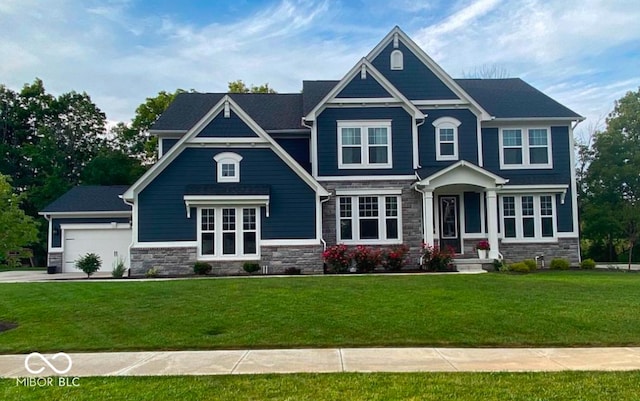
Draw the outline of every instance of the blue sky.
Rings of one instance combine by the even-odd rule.
[[[394,0],[260,0],[209,1],[141,0],[1,0],[0,5],[0,83],[17,90],[37,77],[43,80],[48,91],[57,94],[71,90],[86,91],[112,122],[130,120],[138,104],[162,90],[193,89],[203,92],[225,91],[229,81],[241,79],[250,84],[268,83],[279,92],[299,92],[302,79],[339,79],[395,26],[399,26],[454,78],[483,65],[499,65],[513,76],[521,78],[588,118],[581,130],[600,122],[613,107],[613,101],[640,85],[640,3],[636,0]]]

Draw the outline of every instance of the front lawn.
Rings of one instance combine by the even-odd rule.
[[[594,272],[555,272],[525,275],[492,274],[476,275],[339,276],[272,278],[201,279],[169,281],[22,283],[0,285],[0,322],[17,323],[18,327],[0,333],[0,353],[25,353],[34,351],[159,350],[363,346],[448,346],[480,347],[640,345],[640,274]]]
[[[4,400],[151,400],[155,401],[172,400],[311,400],[315,401],[332,400],[455,400],[460,401],[547,400],[562,401],[566,400],[599,401],[603,400],[636,401],[640,396],[640,371],[630,372],[569,372],[547,373],[421,373],[399,374],[376,373],[368,374],[312,374],[237,376],[105,378],[80,378],[77,383],[78,387],[58,387],[28,388],[17,386],[15,379],[0,380],[0,398]]]

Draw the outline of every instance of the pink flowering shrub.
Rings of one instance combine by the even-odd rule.
[[[360,272],[372,272],[377,266],[381,264],[381,251],[367,246],[359,245],[354,248],[351,254],[352,259],[355,263],[357,271]]]
[[[349,268],[352,262],[347,246],[343,244],[338,244],[327,248],[323,253],[323,258],[327,266],[327,272],[346,272]]]
[[[432,246],[423,242],[422,247],[422,268],[431,271],[441,271],[450,270],[452,266],[453,257],[455,253],[452,247],[448,247],[444,250],[436,245]]]
[[[386,270],[395,271],[399,271],[405,264],[405,259],[407,254],[409,250],[408,246],[401,244],[403,245],[394,246],[384,251],[382,256],[382,260],[383,265]]]

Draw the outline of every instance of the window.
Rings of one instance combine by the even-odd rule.
[[[340,169],[359,168],[392,168],[391,138],[391,121],[338,121],[338,165]]]
[[[393,50],[390,56],[390,62],[391,70],[403,70],[403,53],[399,50]]]
[[[503,235],[505,239],[523,240],[524,241],[530,240],[553,239],[556,231],[555,224],[554,203],[554,199],[553,195],[510,195],[501,197],[502,229]]]
[[[551,160],[550,129],[546,128],[506,128],[501,130],[500,141],[500,160],[502,169],[531,168],[551,168],[552,164]]]
[[[432,122],[435,128],[436,150],[436,160],[458,160],[458,128],[461,124],[459,120],[449,117],[442,117]]]
[[[214,159],[217,165],[217,182],[240,182],[240,173],[239,164],[243,157],[235,153],[229,152],[223,152],[216,155]]]
[[[246,259],[258,256],[259,229],[258,208],[251,208],[219,207],[221,208],[199,208],[200,225],[198,234],[200,247],[199,255],[205,259],[228,258],[239,258]]]
[[[338,242],[379,243],[397,243],[401,241],[400,202],[400,196],[365,195],[367,196],[338,196]]]

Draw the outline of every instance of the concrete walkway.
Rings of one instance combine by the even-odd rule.
[[[62,375],[75,377],[90,376],[148,376],[289,373],[316,372],[320,373],[339,372],[464,372],[592,370],[611,371],[640,370],[640,347],[614,347],[606,348],[466,349],[462,348],[350,348],[206,351],[146,352],[81,353],[68,354],[69,360],[63,354],[55,358],[53,354],[39,355],[29,358],[28,365],[31,371],[43,370],[37,374],[30,374],[25,365],[27,355],[0,355],[0,378],[57,376],[53,368],[63,371],[71,365],[71,369]]]

